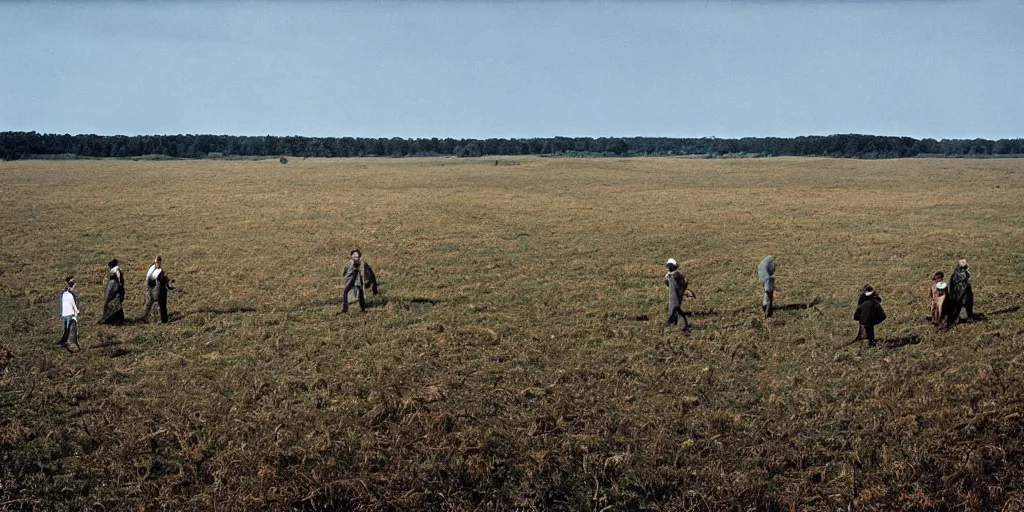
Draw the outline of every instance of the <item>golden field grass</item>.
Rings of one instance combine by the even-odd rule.
[[[1024,160],[641,159],[517,159],[514,167],[486,159],[368,159],[265,161],[29,161],[0,163],[0,510],[287,510],[638,510],[920,510],[925,509],[1024,510],[1024,312],[991,313],[1024,303]],[[170,294],[170,325],[97,326],[107,259],[120,258],[128,283],[127,316],[141,314],[145,270],[158,252],[179,290]],[[939,332],[925,322],[930,272],[949,272],[960,255],[971,258],[977,307],[989,320]],[[367,314],[340,315],[341,269],[353,246],[360,246],[382,282]],[[690,336],[665,327],[664,259],[679,259],[699,299],[687,303],[696,325]],[[880,347],[851,346],[855,295],[866,282],[881,291],[889,318],[879,329]],[[60,350],[57,305],[64,275],[77,275],[83,352]],[[819,303],[762,320],[755,266],[767,253],[778,257],[779,304]]]

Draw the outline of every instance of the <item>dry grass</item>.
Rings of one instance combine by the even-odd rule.
[[[1023,303],[1024,161],[771,159],[716,161],[673,159],[523,159],[519,166],[494,166],[494,159],[306,160],[247,162],[0,162],[0,509],[513,509],[863,509],[1024,509],[1024,388],[1021,377],[1024,313],[1010,313],[941,333],[924,323],[928,275],[966,254],[973,262],[978,310],[986,313]],[[141,312],[143,274],[157,252],[181,289],[170,297],[173,324],[99,327],[105,261],[118,256],[129,278],[128,317]],[[370,313],[340,316],[340,273],[347,248],[360,245],[383,281]],[[663,330],[663,262],[669,255],[681,260],[699,298],[692,336]],[[891,342],[875,349],[842,345],[853,336],[852,300],[866,281],[881,289],[890,317],[878,334]],[[70,355],[58,348],[57,298],[66,274],[78,275],[84,352]],[[783,311],[762,323],[755,265],[767,253],[778,257],[781,303],[822,302],[812,309]]]

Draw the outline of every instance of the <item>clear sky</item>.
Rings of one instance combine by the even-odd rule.
[[[0,1],[0,129],[54,133],[139,134],[211,133],[215,134],[398,137],[670,136],[699,137],[787,136],[856,133],[942,138],[1024,138],[1024,1],[785,1],[754,0],[717,2],[511,2],[414,1],[362,2],[80,2]]]

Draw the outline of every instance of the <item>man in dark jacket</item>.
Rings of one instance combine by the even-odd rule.
[[[147,273],[146,278],[146,284],[144,310],[141,316],[141,321],[147,323],[152,306],[157,302],[156,292],[157,280],[156,278],[162,270],[162,257],[157,255]]]
[[[968,263],[966,259],[960,259],[950,278],[948,300],[952,301],[950,308],[953,315],[948,321],[952,323],[958,321],[961,311],[966,309],[967,318],[970,319],[974,317],[973,310],[973,294],[972,281]]]
[[[859,322],[860,326],[856,340],[867,339],[870,346],[875,346],[875,334],[874,327],[882,322],[887,318],[881,304],[882,300],[880,296],[875,292],[871,286],[866,286],[858,298],[858,305],[855,312],[854,320]]]
[[[153,277],[155,284],[153,291],[154,298],[157,304],[160,318],[160,322],[164,324],[168,323],[167,299],[169,290],[175,289],[171,284],[173,282],[168,276],[166,272],[162,267],[162,260],[161,265],[154,273]]]
[[[690,331],[690,326],[687,320],[685,312],[680,308],[685,300],[685,295],[687,292],[688,284],[685,277],[679,269],[676,260],[669,258],[666,263],[668,271],[665,277],[665,283],[668,288],[668,314],[667,325],[678,325],[678,318],[682,317],[684,324],[683,331]],[[690,293],[691,297],[696,298],[695,294],[691,291]]]
[[[364,289],[369,287],[374,295],[378,294],[377,282],[374,271],[370,265],[361,259],[361,252],[358,248],[350,251],[350,260],[344,269],[343,280],[344,284],[342,301],[343,313],[347,313],[350,301],[357,301],[362,312],[366,310]]]

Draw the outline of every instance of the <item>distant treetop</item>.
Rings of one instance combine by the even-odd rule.
[[[945,139],[941,140],[852,134],[787,138],[771,137],[748,137],[739,139],[643,137],[621,138],[564,137],[511,139],[429,139],[275,136],[186,135],[101,136],[97,135],[41,134],[34,132],[0,132],[0,159],[11,160],[34,158],[190,158],[282,157],[312,157],[507,156],[530,155],[569,156],[691,156],[715,157],[734,156],[815,156],[857,158],[894,158],[918,156],[966,156],[971,157],[1024,156],[1024,139]]]

